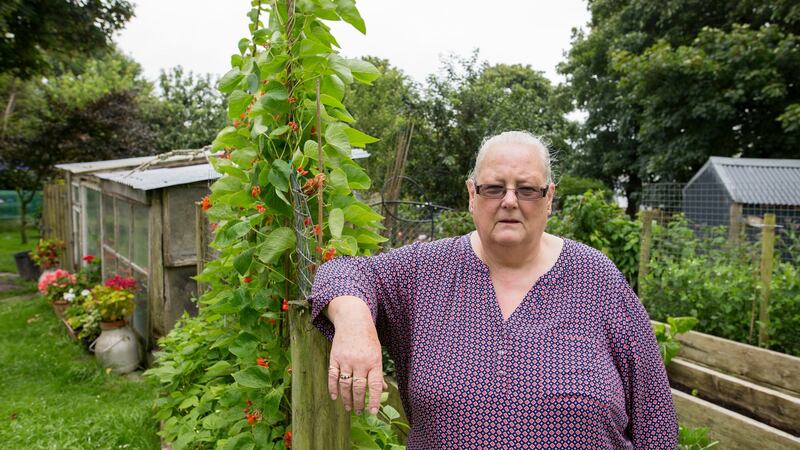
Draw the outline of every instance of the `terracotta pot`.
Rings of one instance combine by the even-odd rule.
[[[111,330],[121,328],[126,324],[125,320],[118,320],[116,321],[101,321],[100,324],[100,329],[103,330]]]
[[[69,304],[67,301],[61,300],[57,300],[52,303],[52,305],[54,310],[56,314],[59,318],[63,318],[64,314],[64,311],[68,308]]]

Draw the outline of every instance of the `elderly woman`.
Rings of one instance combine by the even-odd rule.
[[[554,193],[548,149],[531,133],[511,131],[487,139],[479,151],[473,173],[466,183],[476,231],[464,236],[427,243],[417,243],[372,257],[337,258],[319,268],[311,300],[315,325],[332,341],[328,387],[332,398],[342,397],[346,408],[361,413],[368,390],[370,412],[376,413],[383,381],[381,343],[386,344],[396,364],[398,386],[411,427],[408,449],[471,448],[674,449],[677,444],[677,425],[668,382],[646,311],[617,268],[601,253],[582,244],[544,232]]]

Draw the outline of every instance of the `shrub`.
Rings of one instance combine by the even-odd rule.
[[[437,237],[448,237],[464,235],[474,230],[475,228],[472,216],[468,211],[447,210],[441,213],[436,220]]]

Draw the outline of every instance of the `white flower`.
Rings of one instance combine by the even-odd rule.
[[[87,289],[85,289],[81,291],[81,296],[82,296],[86,297],[90,295],[90,291]]]
[[[68,302],[70,302],[74,300],[75,298],[75,294],[73,289],[70,289],[69,292],[63,294],[63,299]]]

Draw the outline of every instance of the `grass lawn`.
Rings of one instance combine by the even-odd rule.
[[[34,227],[28,228],[28,244],[20,244],[20,235],[18,226],[13,226],[9,221],[3,221],[0,225],[0,272],[16,273],[17,270],[14,258],[14,253],[33,249],[39,239],[39,235],[38,230]]]
[[[0,423],[0,447],[6,449],[161,449],[151,409],[155,396],[155,387],[148,383],[106,373],[96,365],[94,358],[68,337],[64,328],[42,297],[0,299]]]

